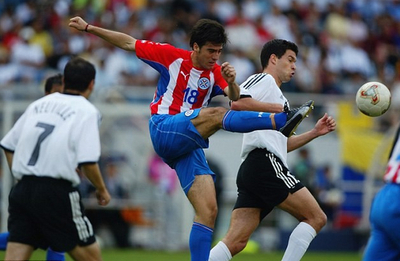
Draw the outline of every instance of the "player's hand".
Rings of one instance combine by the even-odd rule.
[[[76,29],[80,31],[84,31],[88,23],[80,17],[78,16],[71,18],[69,23],[69,27],[75,28]]]
[[[319,119],[316,124],[314,128],[315,131],[317,132],[318,136],[324,135],[335,130],[336,128],[336,122],[330,115],[329,117],[327,113],[325,113],[322,118]]]
[[[233,66],[228,63],[230,62],[224,62],[221,66],[221,72],[223,77],[227,83],[231,83],[235,82],[236,75],[236,71],[234,67]]]
[[[100,189],[96,190],[96,197],[99,205],[101,206],[105,206],[110,202],[111,198],[111,197],[107,189],[98,190]]]

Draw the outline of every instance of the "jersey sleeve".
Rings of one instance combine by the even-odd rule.
[[[76,140],[76,151],[77,159],[79,164],[88,163],[93,163],[98,162],[101,152],[100,140],[99,127],[99,112],[95,112],[91,113],[81,120],[78,128],[75,135],[77,135]]]
[[[221,73],[221,67],[218,65],[216,65],[213,70],[213,74],[215,75],[215,84],[213,88],[213,96],[221,95],[225,95],[224,91],[223,90],[228,87],[228,84],[223,77]]]
[[[190,53],[189,51],[177,48],[169,44],[163,43],[159,43],[150,41],[142,40],[138,40],[135,47],[136,51],[136,54],[139,59],[143,60],[148,63],[153,67],[157,69],[157,65],[153,64],[152,62],[163,65],[164,67],[168,67],[172,62],[178,58],[190,58]]]
[[[251,93],[247,90],[249,89],[246,89],[241,86],[240,87],[240,98],[244,98],[248,97],[246,98],[252,97]]]
[[[263,74],[259,80],[257,80],[258,75],[254,75],[250,77],[244,82],[244,83],[240,85],[240,97],[242,98],[246,97],[250,97],[257,100],[267,102],[265,101],[272,102],[269,98],[269,96],[270,98],[272,93],[270,92],[275,88],[271,88],[274,84],[274,83],[270,81],[272,80],[264,75]]]
[[[19,140],[27,115],[26,117],[27,112],[24,112],[14,125],[10,131],[6,134],[2,140],[1,139],[0,145],[3,149],[14,152]]]

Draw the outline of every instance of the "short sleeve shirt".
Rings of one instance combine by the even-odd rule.
[[[79,164],[86,163],[94,163],[98,161],[100,156],[100,149],[99,126],[101,117],[99,112],[85,97],[78,95],[74,95],[55,93],[46,96],[32,103],[0,142],[1,147],[14,153],[12,165],[12,171],[15,178],[20,179],[25,175],[32,175],[49,177],[68,180],[75,185],[79,184],[80,178],[76,172],[76,168]]]

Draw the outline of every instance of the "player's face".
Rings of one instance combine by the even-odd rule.
[[[287,50],[283,56],[279,59],[278,58],[277,67],[278,65],[279,78],[282,83],[288,82],[294,75],[295,74],[297,57],[294,51],[290,50]]]
[[[196,43],[194,44],[193,61],[193,65],[198,68],[201,69],[205,69],[209,70],[213,68],[220,56],[222,52],[223,46],[222,44],[217,44],[217,45],[207,42],[205,45],[200,48],[199,47]]]

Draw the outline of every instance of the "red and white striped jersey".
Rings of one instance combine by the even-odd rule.
[[[223,94],[223,90],[228,85],[222,76],[220,65],[216,65],[210,70],[205,70],[194,67],[191,58],[191,51],[180,49],[168,44],[151,42],[151,41],[142,40],[136,42],[136,56],[155,69],[160,73],[160,78],[152,101],[150,105],[151,114],[167,114],[174,115],[192,109],[207,107],[211,100],[214,96]]]
[[[384,176],[384,181],[387,183],[393,183],[400,184],[400,136],[399,138],[400,132],[400,128],[399,128],[396,134],[396,135],[393,147],[390,154],[389,161],[387,167],[386,172]]]

